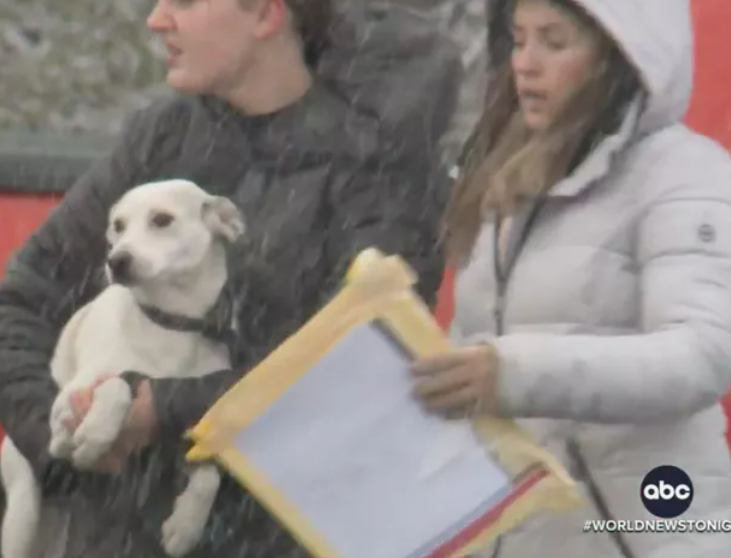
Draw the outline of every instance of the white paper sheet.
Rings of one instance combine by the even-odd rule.
[[[380,328],[369,324],[355,329],[254,423],[238,434],[236,445],[308,519],[338,553],[347,558],[419,558],[428,555],[489,510],[510,492],[510,479],[477,442],[467,422],[449,423],[425,414],[411,397],[412,384],[408,371],[408,359]]]

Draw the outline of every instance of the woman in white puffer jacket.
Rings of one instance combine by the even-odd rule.
[[[725,420],[720,403],[731,382],[731,159],[721,147],[682,124],[692,88],[692,31],[689,0],[491,0],[487,4],[491,62],[486,109],[464,162],[446,220],[449,245],[458,265],[454,335],[463,349],[415,365],[415,390],[427,408],[448,415],[482,412],[515,418],[563,461],[585,491],[592,506],[561,514],[540,514],[504,537],[485,555],[506,558],[720,558],[731,553],[730,533],[583,534],[587,519],[654,519],[639,496],[644,476],[657,466],[672,465],[685,471],[693,483],[693,500],[679,519],[731,520],[731,462],[724,438]]]

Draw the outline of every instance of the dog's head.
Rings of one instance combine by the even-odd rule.
[[[109,248],[106,271],[110,281],[130,286],[141,287],[148,285],[182,284],[195,280],[203,273],[225,274],[225,243],[234,243],[244,232],[244,222],[235,205],[227,198],[210,195],[192,182],[184,180],[167,180],[140,185],[127,192],[111,209],[107,233]]]

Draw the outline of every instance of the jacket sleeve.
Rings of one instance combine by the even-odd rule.
[[[105,234],[108,211],[125,190],[135,183],[145,164],[139,153],[142,146],[150,144],[143,137],[143,123],[133,118],[126,133],[109,155],[96,163],[71,189],[39,229],[12,258],[0,287],[0,422],[19,450],[31,463],[38,478],[47,485],[54,483],[48,478],[65,469],[61,463],[51,459],[47,449],[50,440],[49,414],[58,389],[48,369],[56,343],[62,328],[76,310],[93,298],[99,291],[101,266],[106,248]]]
[[[417,292],[430,307],[434,307],[444,271],[444,253],[439,241],[442,216],[449,196],[449,180],[436,148],[431,151],[407,152],[387,139],[382,139],[378,155],[366,161],[349,180],[335,184],[330,193],[331,223],[325,250],[330,263],[330,287],[323,292],[327,295],[335,292],[357,254],[368,247],[376,247],[385,253],[400,255],[418,274]]]
[[[663,164],[676,175],[663,171],[664,190],[647,203],[637,225],[636,256],[640,264],[641,332],[635,335],[616,336],[513,334],[494,340],[500,356],[499,403],[503,412],[508,416],[571,419],[584,422],[615,423],[638,423],[675,420],[716,404],[726,393],[731,382],[731,171],[725,154],[709,161],[707,152],[679,172],[676,165]],[[697,175],[704,172],[702,185]]]
[[[149,380],[151,389],[159,437],[161,441],[175,444],[183,438],[187,431],[196,425],[205,414],[216,402],[222,396],[242,378],[241,370],[226,369],[214,372],[202,377],[178,378],[148,378],[136,372],[125,372],[122,377],[132,384],[145,379]]]

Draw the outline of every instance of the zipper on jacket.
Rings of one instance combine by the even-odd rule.
[[[506,233],[504,247],[501,246],[501,230],[504,220],[498,216],[494,224],[493,243],[493,270],[496,283],[496,295],[493,313],[496,336],[504,335],[504,322],[507,299],[507,292],[509,281],[518,258],[526,242],[541,209],[545,202],[546,196],[539,197],[523,219],[513,219],[509,229]]]
[[[526,242],[546,198],[544,196],[538,199],[528,214],[521,229],[508,231],[508,237],[504,257],[501,259],[500,232],[501,220],[497,219],[494,226],[493,243],[493,264],[496,283],[496,296],[493,312],[496,336],[502,336],[505,332],[505,322],[506,297],[509,280],[518,257]],[[567,445],[569,457],[574,463],[579,473],[585,481],[591,497],[603,519],[609,521],[614,519],[602,493],[592,476],[575,440],[570,440]],[[612,532],[611,536],[614,543],[624,558],[636,558],[620,533]],[[499,536],[495,542],[494,549],[490,558],[498,558],[501,550],[502,540]],[[514,220],[513,227],[520,226]],[[514,244],[510,239],[517,239]]]
[[[493,316],[496,336],[502,336],[505,332],[505,316],[508,282],[518,256],[523,246],[543,204],[545,198],[539,198],[531,210],[520,231],[513,228],[507,232],[508,239],[512,238],[514,234],[520,234],[515,244],[509,241],[505,243],[506,247],[504,257],[501,257],[500,235],[501,219],[497,219],[494,226],[493,243],[493,270],[496,283],[496,296],[493,311]],[[502,537],[497,537],[494,544],[494,548],[490,558],[499,558],[502,547]],[[511,227],[515,227],[517,223],[513,222]]]
[[[496,334],[499,336],[503,334],[504,324],[505,298],[506,285],[505,281],[498,277],[497,282],[497,289],[496,298],[493,311],[493,317],[495,325]]]

